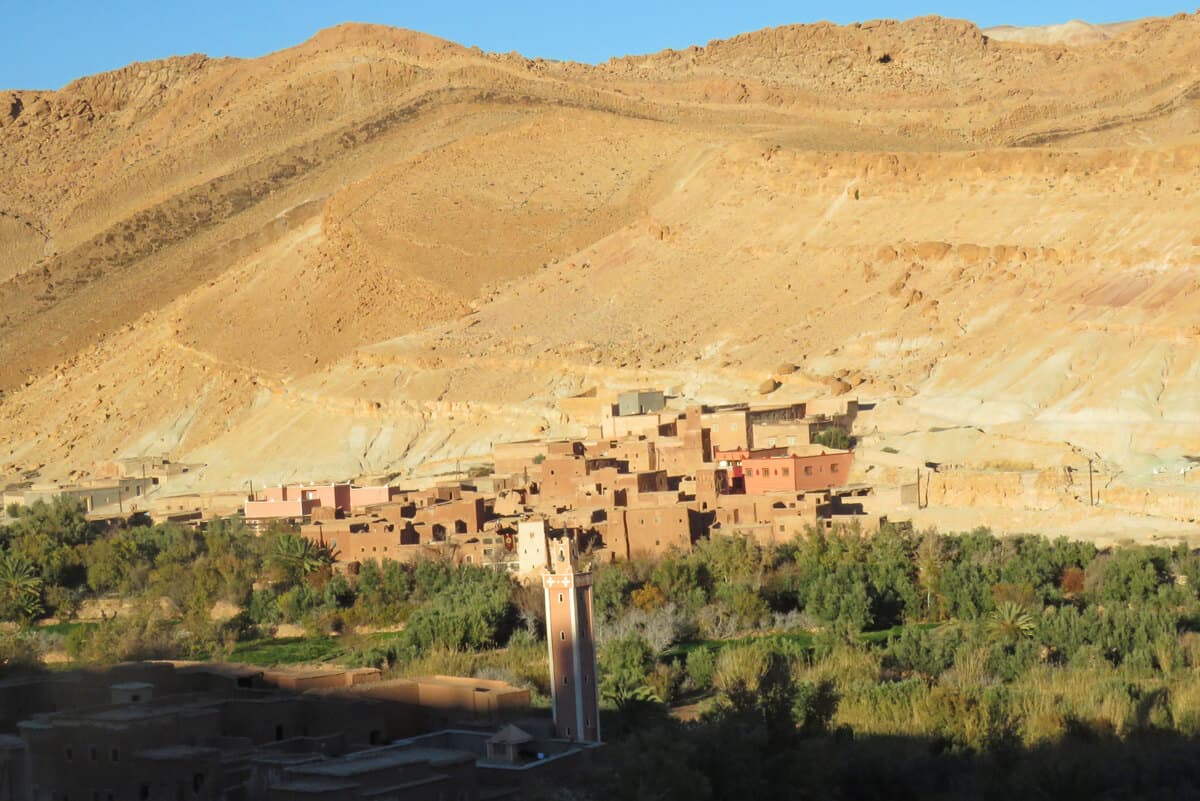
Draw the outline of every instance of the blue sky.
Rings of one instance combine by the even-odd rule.
[[[778,1],[739,0],[676,2],[613,0],[535,2],[531,0],[390,0],[269,0],[199,0],[0,0],[0,18],[6,30],[0,52],[0,88],[57,88],[75,78],[137,61],[198,52],[214,56],[252,57],[297,44],[320,29],[345,21],[371,22],[411,28],[493,51],[518,51],[527,56],[595,62],[616,56],[683,47],[768,26],[826,20],[843,23],[879,18],[905,19],[930,13],[973,20],[983,28],[999,24],[1038,25],[1081,19],[1097,23],[1194,11],[1197,0],[1123,0],[1069,0],[1062,2],[951,0],[895,1],[868,0]]]

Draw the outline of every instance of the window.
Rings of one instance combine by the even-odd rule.
[[[205,777],[203,773],[194,773],[192,783],[194,793],[199,793],[204,786],[205,782]]]
[[[811,476],[813,474],[812,467],[810,466],[805,466],[804,470],[804,474],[807,476]]]
[[[564,686],[569,686],[569,678],[568,676],[564,676],[563,681]]]
[[[571,735],[571,730],[568,726],[565,730],[565,736],[569,738]]]
[[[118,748],[112,748],[110,752],[110,758],[112,762],[120,762],[120,752]]]
[[[831,473],[835,473],[839,472],[839,465],[837,464],[831,464],[830,467],[830,471]]]
[[[790,475],[790,468],[786,467],[785,467],[781,469],[781,474],[786,477]]]
[[[90,759],[95,762],[98,758],[98,751],[95,746],[91,746],[89,750],[90,754]]]
[[[565,630],[560,630],[560,641],[565,641]]]
[[[148,801],[150,794],[150,784],[142,783],[139,788],[139,801]]]
[[[71,746],[67,746],[64,751],[66,760],[70,762],[73,758],[73,750]]]
[[[564,601],[564,596],[563,592],[558,594],[558,599],[559,603],[563,603]]]

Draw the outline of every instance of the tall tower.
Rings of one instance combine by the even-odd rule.
[[[550,568],[543,575],[546,609],[546,621],[555,726],[558,736],[571,741],[600,742],[599,707],[595,648],[593,632],[592,574],[578,571],[574,542],[563,535],[550,542]]]

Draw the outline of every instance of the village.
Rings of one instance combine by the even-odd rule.
[[[889,487],[849,483],[854,460],[851,433],[858,411],[858,401],[846,397],[786,404],[677,405],[662,390],[642,389],[618,393],[613,404],[604,403],[585,437],[574,439],[533,439],[493,443],[491,466],[472,468],[466,476],[435,478],[422,487],[347,481],[286,484],[207,494],[161,495],[160,480],[190,469],[159,457],[128,458],[97,466],[90,481],[74,486],[35,486],[7,490],[3,501],[27,505],[59,495],[77,498],[96,521],[144,515],[152,521],[201,526],[215,516],[240,516],[255,529],[275,523],[296,526],[305,538],[332,551],[339,569],[353,571],[365,560],[413,561],[433,556],[507,571],[522,579],[535,577],[546,564],[547,541],[566,536],[595,563],[659,556],[673,550],[687,552],[703,537],[734,534],[751,537],[763,545],[784,543],[813,528],[848,527],[870,534],[885,522],[904,523],[918,502],[917,484]]]
[[[871,534],[916,494],[915,487],[887,490],[848,483],[853,461],[850,435],[859,406],[852,400],[781,404],[688,405],[677,410],[661,390],[635,390],[617,395],[584,439],[529,439],[494,444],[492,469],[418,488],[347,482],[275,485],[231,494],[157,497],[161,479],[191,469],[160,458],[135,458],[97,466],[94,480],[72,487],[30,487],[4,500],[27,505],[62,494],[77,499],[98,524],[141,516],[200,528],[230,508],[255,530],[283,524],[334,555],[334,570],[355,573],[368,560],[411,562],[429,558],[496,569],[544,590],[552,719],[531,709],[528,689],[468,676],[416,675],[384,679],[379,669],[320,667],[266,670],[235,664],[149,662],[119,665],[107,674],[84,671],[0,681],[0,771],[14,780],[13,798],[70,797],[103,787],[106,797],[166,798],[177,792],[195,798],[261,797],[286,798],[396,797],[516,798],[540,782],[576,782],[603,740],[590,571],[596,564],[690,551],[701,538],[728,535],[748,536],[763,544],[780,543],[817,528],[849,527]],[[60,755],[74,767],[60,771]]]

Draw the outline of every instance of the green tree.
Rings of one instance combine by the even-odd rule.
[[[602,697],[612,702],[622,714],[622,719],[627,722],[637,707],[648,702],[656,702],[662,700],[655,697],[647,683],[647,676],[654,664],[654,654],[650,645],[639,636],[632,635],[607,642],[602,649],[598,663],[600,674],[599,689]]]
[[[1000,604],[992,613],[988,622],[989,630],[994,640],[1000,644],[1007,647],[1015,646],[1018,642],[1032,637],[1036,629],[1036,625],[1032,617],[1022,605],[1009,601]]]
[[[847,431],[840,427],[832,427],[819,432],[813,437],[813,443],[825,446],[829,448],[842,450],[849,449],[852,443],[852,439]]]
[[[418,653],[424,653],[436,646],[457,650],[477,650],[498,645],[507,639],[515,620],[514,609],[510,601],[512,586],[507,574],[479,566],[464,566],[455,570],[452,579],[426,603],[418,607],[408,619],[405,636],[411,649]]]
[[[306,538],[292,534],[281,534],[276,538],[268,560],[282,581],[289,584],[297,583],[307,576],[328,566],[332,561],[331,555]]]
[[[43,612],[41,597],[43,583],[31,562],[24,557],[13,553],[1,553],[0,558],[0,620],[29,622]]]
[[[78,548],[91,540],[94,531],[86,519],[83,505],[75,499],[58,496],[50,502],[39,501],[30,506],[21,508],[17,519],[0,531],[0,535],[9,542],[6,549],[27,559],[47,585],[79,586],[85,581],[85,574]]]
[[[866,558],[866,574],[871,597],[871,616],[876,626],[889,627],[900,624],[908,617],[919,618],[921,607],[920,592],[917,585],[914,558],[915,545],[910,535],[890,525],[884,525],[871,542],[869,552]]]
[[[941,583],[945,565],[945,558],[940,537],[932,530],[925,534],[916,550],[916,581],[922,593],[922,607],[925,619],[940,619],[942,613],[942,602],[940,594]]]
[[[693,687],[699,690],[708,690],[711,686],[716,668],[717,658],[713,651],[707,647],[697,647],[688,653],[686,660],[686,670]]]

